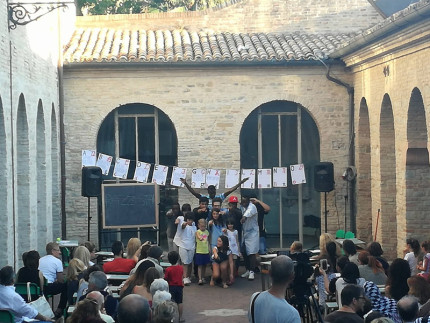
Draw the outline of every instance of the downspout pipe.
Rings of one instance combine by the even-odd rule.
[[[330,81],[340,86],[344,87],[347,91],[349,98],[349,127],[348,166],[355,166],[355,134],[354,115],[355,111],[354,104],[354,87],[345,82],[334,77],[330,75],[330,66],[327,66],[324,61],[318,58],[318,59],[326,68],[326,78]],[[350,221],[350,231],[356,233],[356,225],[355,202],[356,182],[355,178],[351,180],[348,186],[348,197]]]

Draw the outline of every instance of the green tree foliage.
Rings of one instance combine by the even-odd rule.
[[[84,14],[91,15],[124,14],[150,12],[155,12],[180,11],[201,10],[217,6],[227,1],[225,0],[75,0],[77,9],[77,14],[82,15]]]

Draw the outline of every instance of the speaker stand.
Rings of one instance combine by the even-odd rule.
[[[325,233],[329,232],[328,231],[328,225],[327,220],[328,216],[327,203],[327,192],[324,192],[324,199],[325,213],[324,211],[325,217]]]
[[[88,241],[90,241],[90,227],[91,217],[90,213],[91,215],[90,210],[90,197],[88,197],[88,233],[87,238],[88,236]]]

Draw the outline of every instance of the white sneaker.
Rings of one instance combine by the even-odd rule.
[[[187,278],[183,278],[183,282],[185,286],[189,286],[191,283],[191,282],[190,278],[186,277]]]
[[[250,271],[248,270],[243,274],[241,276],[242,278],[246,278],[250,275]]]
[[[248,280],[254,280],[254,272],[252,271],[249,272]]]

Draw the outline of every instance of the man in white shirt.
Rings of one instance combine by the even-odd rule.
[[[42,321],[47,321],[51,322],[50,318],[47,318],[42,315],[33,307],[26,303],[22,297],[17,293],[15,292],[14,281],[14,277],[15,275],[12,266],[4,266],[0,271],[0,309],[4,309],[10,311],[14,316],[15,322],[23,322],[23,317],[31,319],[36,319]]]
[[[258,211],[256,207],[253,203],[250,203],[250,198],[242,196],[241,205],[243,211],[243,215],[241,221],[243,230],[242,245],[246,249],[242,250],[242,254],[245,259],[245,263],[247,271],[240,277],[244,278],[248,278],[248,280],[254,280],[254,271],[253,271],[256,267],[256,255],[259,250],[259,234],[258,215]]]
[[[61,316],[67,304],[67,286],[64,281],[63,266],[61,259],[60,261],[61,255],[60,247],[56,242],[51,242],[46,245],[46,251],[47,255],[43,257],[39,260],[39,270],[42,272],[48,283],[45,287],[43,291],[45,295],[54,295],[61,294],[59,304],[57,309],[55,312],[55,317],[58,318]]]

